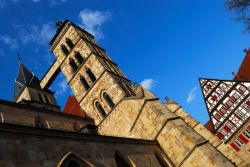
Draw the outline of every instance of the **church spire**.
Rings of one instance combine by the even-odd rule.
[[[20,94],[26,86],[28,86],[36,88],[40,88],[40,83],[39,79],[35,76],[33,72],[32,72],[22,63],[20,55],[18,54],[19,65],[18,74],[15,80],[14,87],[14,101],[16,101]]]

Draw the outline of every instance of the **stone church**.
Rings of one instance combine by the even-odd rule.
[[[245,156],[239,157],[231,148],[224,144],[193,118],[176,102],[166,97],[166,103],[162,103],[154,94],[129,80],[107,54],[96,42],[91,34],[68,20],[57,23],[57,31],[50,43],[50,50],[57,58],[40,80],[20,60],[18,74],[14,84],[14,96],[13,101],[0,100],[0,167],[7,167],[134,167],[213,167],[250,166],[249,157],[249,151]],[[82,117],[61,112],[52,91],[48,89],[60,72],[63,73],[81,108],[88,116]]]

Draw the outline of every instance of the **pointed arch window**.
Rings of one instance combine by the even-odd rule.
[[[115,160],[117,167],[132,167],[135,166],[131,163],[130,159],[122,154],[121,153],[120,151],[116,151],[115,154]]]
[[[75,62],[71,57],[69,60],[69,63],[74,73],[75,72],[76,72],[78,68],[77,64]]]
[[[82,55],[78,52],[76,52],[75,55],[75,57],[79,63],[80,64],[82,64],[84,61],[84,59]]]
[[[95,104],[96,107],[101,115],[104,117],[107,115],[104,109],[101,104],[97,101]]]
[[[96,81],[96,77],[95,76],[89,68],[88,69],[87,67],[86,72],[93,83],[94,82]]]
[[[104,98],[106,102],[107,102],[111,109],[114,108],[115,105],[113,101],[109,95],[105,92],[104,91],[103,96]]]
[[[67,56],[69,54],[69,50],[67,48],[63,43],[61,46],[61,49],[65,56]]]
[[[90,87],[88,83],[84,77],[85,76],[80,76],[80,80],[83,85],[84,86],[87,91]]]
[[[81,157],[71,152],[68,153],[64,156],[63,157],[59,162],[60,163],[56,163],[58,164],[54,166],[61,167],[94,167],[94,165],[93,165],[85,159],[84,159]]]
[[[74,46],[74,45],[70,38],[66,38],[66,43],[69,47],[71,50]]]

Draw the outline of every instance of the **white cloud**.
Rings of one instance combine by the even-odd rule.
[[[88,10],[84,10],[80,12],[79,17],[81,21],[82,27],[83,27],[94,36],[95,36],[96,39],[100,39],[104,37],[103,33],[101,29],[101,26],[111,17],[111,13],[107,11],[100,11],[96,10],[94,11]]]
[[[24,27],[17,25],[13,26],[17,29],[19,29],[19,37],[22,44],[26,44],[30,42],[33,42],[39,44],[48,44],[49,42],[52,38],[55,32],[55,30],[54,26],[50,23],[47,23],[40,26],[34,25],[29,25],[25,27]]]
[[[12,36],[4,35],[0,35],[0,41],[9,46],[11,50],[12,48],[13,50],[18,48],[19,46],[17,40],[17,39],[10,37]]]
[[[191,89],[186,100],[187,103],[191,103],[195,98],[196,97],[196,93],[197,87],[195,87]]]
[[[54,95],[59,96],[67,92],[68,88],[68,85],[66,79],[62,78],[64,79],[61,79],[61,80],[58,84],[56,92],[56,94]]]
[[[153,79],[144,79],[141,83],[141,85],[145,88],[149,90],[152,90],[150,89],[154,86],[155,82]]]

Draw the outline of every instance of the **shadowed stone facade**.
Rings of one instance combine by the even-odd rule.
[[[221,143],[197,121],[190,116],[176,103],[170,100],[165,105],[149,91],[138,85],[133,86],[131,83],[107,54],[96,42],[93,36],[70,21],[66,20],[57,24],[58,30],[51,42],[51,51],[57,59],[48,70],[40,82],[39,89],[33,93],[34,87],[30,90],[26,84],[24,90],[20,95],[17,102],[11,102],[0,100],[0,114],[2,123],[0,125],[0,142],[1,146],[0,153],[0,166],[45,166],[68,167],[73,166],[120,167],[128,166],[135,167],[173,167],[177,166],[188,167],[192,166],[201,167],[206,166],[213,167],[249,166],[249,161],[244,157],[240,157],[234,154],[233,150]],[[88,117],[83,118],[62,113],[55,109],[57,105],[52,92],[48,88],[61,70],[62,71],[79,104]],[[37,99],[39,93],[49,96],[49,102]]]

